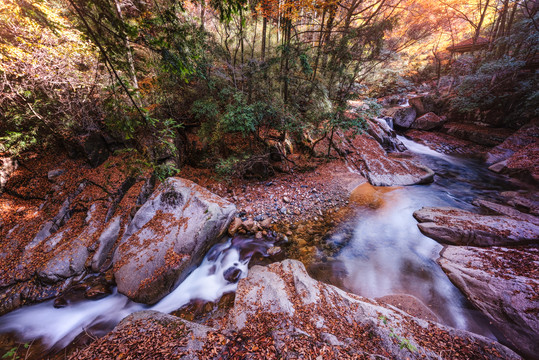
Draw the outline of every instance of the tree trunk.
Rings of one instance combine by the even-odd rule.
[[[129,68],[132,80],[132,85],[135,90],[138,90],[139,87],[134,63],[134,59],[132,49],[128,38],[127,35],[124,38],[124,43],[126,48],[128,64],[129,64]],[[123,21],[123,17],[121,9],[119,2],[116,0],[114,1],[118,17],[119,17],[120,21]]]
[[[474,37],[473,42],[473,44],[476,44],[479,37],[481,28],[484,21],[485,16],[487,12],[489,3],[490,0],[486,0],[485,6],[481,14],[479,23],[478,23]]]
[[[200,14],[200,29],[203,30],[204,30],[205,24],[205,12],[206,8],[205,4],[205,0],[201,0],[200,7],[201,5]]]
[[[263,62],[265,59],[266,43],[267,19],[265,15],[264,14],[263,21],[262,33],[261,54],[261,58]]]
[[[244,45],[243,36],[244,38],[243,29],[243,20],[244,20],[243,16],[243,12],[241,8],[240,9],[240,48],[241,60],[241,64],[245,63],[244,62]]]
[[[324,7],[322,15],[322,18],[320,26],[320,32],[319,36],[318,41],[317,55],[316,56],[314,65],[313,70],[312,81],[313,79],[313,82],[316,77],[318,66],[321,51],[323,43],[322,42],[323,37],[324,23],[326,12],[326,8]]]

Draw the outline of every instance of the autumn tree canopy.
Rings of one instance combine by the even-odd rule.
[[[376,105],[368,106],[368,112],[345,116],[349,98],[371,98],[412,89],[430,81],[439,89],[445,75],[452,78],[451,88],[461,109],[493,105],[497,89],[486,85],[489,95],[470,88],[460,77],[486,73],[485,78],[515,79],[514,73],[536,61],[538,38],[538,2],[529,0],[343,0],[277,0],[177,1],[161,0],[146,2],[135,0],[5,0],[0,6],[0,69],[2,81],[0,96],[2,151],[19,152],[30,146],[63,141],[73,135],[101,129],[130,144],[155,163],[160,158],[154,148],[180,153],[186,151],[186,126],[197,128],[205,149],[225,157],[234,152],[227,143],[226,134],[240,134],[255,152],[268,146],[273,140],[282,141],[292,137],[309,146],[339,129],[363,131],[366,117],[376,115]],[[479,51],[462,55],[445,50],[463,42],[487,44]],[[516,91],[526,91],[534,85],[529,83],[506,83]],[[460,101],[471,92],[479,97],[470,103]],[[536,101],[533,96],[526,100],[528,109]]]

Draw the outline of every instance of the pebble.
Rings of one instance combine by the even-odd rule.
[[[281,248],[277,246],[274,246],[267,250],[268,255],[273,256],[281,252]]]

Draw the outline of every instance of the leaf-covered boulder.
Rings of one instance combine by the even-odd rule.
[[[525,220],[506,216],[502,216],[482,215],[459,209],[450,207],[442,207],[438,208],[430,207],[425,207],[414,212],[414,216],[419,222],[418,227],[423,234],[436,240],[444,244],[457,245],[489,246],[498,245],[516,245],[534,243],[538,243],[539,239],[539,226]]]
[[[189,180],[177,178],[169,178],[158,188],[152,196],[137,212],[125,232],[113,258],[114,274],[119,291],[135,301],[148,304],[153,304],[169,293],[175,285],[186,277],[189,270],[200,262],[208,249],[224,234],[237,211],[234,205]]]
[[[467,297],[473,304],[489,317],[494,324],[503,334],[508,341],[530,359],[536,359],[539,352],[539,319],[537,315],[539,311],[539,299],[538,295],[539,281],[537,266],[539,259],[539,251],[532,247],[508,248],[498,247],[484,248],[453,246],[447,246],[441,254],[439,263],[450,279]]]

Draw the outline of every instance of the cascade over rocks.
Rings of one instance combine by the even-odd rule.
[[[432,182],[434,177],[434,172],[426,166],[419,165],[412,161],[407,159],[392,157],[387,154],[378,142],[368,135],[364,134],[355,137],[350,140],[350,154],[347,159],[351,159],[362,175],[366,177],[373,186],[395,186],[421,184]]]
[[[438,262],[451,280],[467,297],[473,304],[489,317],[512,345],[530,359],[539,359],[539,319],[537,315],[539,311],[539,274],[536,267],[539,262],[539,251],[535,248],[513,248],[509,249],[500,247],[484,248],[448,246],[442,252]]]
[[[408,129],[412,124],[416,118],[416,110],[411,106],[400,106],[398,107],[391,108],[383,111],[384,115],[392,117],[394,122],[395,126],[402,129]]]
[[[149,304],[153,304],[169,293],[175,284],[183,280],[190,269],[201,261],[205,253],[226,231],[236,212],[235,206],[204,188],[188,180],[177,178],[169,178],[157,189],[151,197],[137,212],[125,232],[113,258],[114,274],[119,291],[135,301]]]
[[[0,157],[0,194],[4,189],[4,188],[12,173],[16,170],[18,166],[18,162],[14,159],[10,157]]]
[[[382,118],[377,118],[372,120],[368,120],[368,127],[367,132],[387,151],[403,151],[407,150],[403,143],[397,138],[396,133],[388,124],[386,120]]]
[[[111,333],[75,354],[72,359],[110,358],[112,354],[118,354],[118,349],[128,348],[130,354],[136,354],[141,358],[149,357],[166,358],[185,356],[190,359],[204,359],[235,354],[240,358],[251,359],[274,358],[294,359],[302,358],[343,359],[372,358],[415,359],[447,359],[448,343],[451,343],[451,354],[458,358],[507,359],[521,359],[518,355],[504,346],[490,339],[462,330],[453,329],[435,322],[418,319],[393,306],[380,304],[375,301],[342,291],[336,287],[312,279],[307,273],[303,264],[295,260],[285,260],[265,267],[255,266],[250,269],[247,278],[240,280],[232,309],[221,322],[214,322],[213,329],[188,322],[173,316],[150,311],[135,313],[123,320]]]
[[[447,207],[433,208],[435,207],[425,207],[414,212],[414,216],[419,223],[418,227],[423,234],[445,244],[458,245],[490,246],[497,245],[514,245],[534,243],[539,243],[539,226],[529,222],[511,217],[501,216],[482,215],[462,210],[457,208]]]

